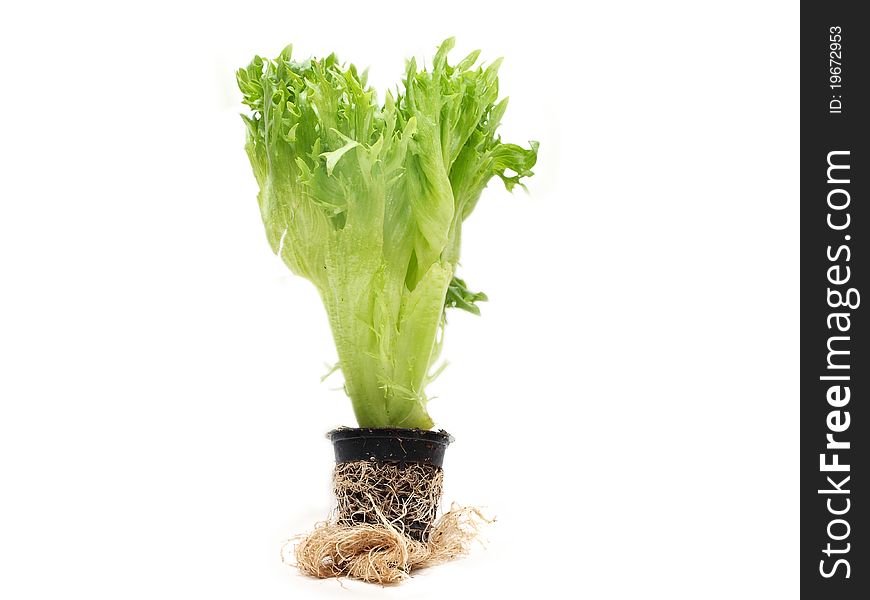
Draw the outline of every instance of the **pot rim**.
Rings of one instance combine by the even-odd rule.
[[[454,437],[444,430],[425,430],[413,428],[371,428],[361,427],[355,428],[342,426],[327,432],[326,437],[333,442],[357,438],[379,439],[388,438],[397,438],[415,440],[422,440],[447,445],[455,441]]]

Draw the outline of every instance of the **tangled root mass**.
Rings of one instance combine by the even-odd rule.
[[[398,583],[414,570],[450,560],[467,553],[472,542],[477,538],[480,526],[488,521],[477,508],[455,507],[435,520],[442,493],[443,473],[442,468],[420,464],[399,465],[395,464],[360,461],[337,464],[333,476],[333,488],[338,502],[334,518],[316,526],[313,532],[303,537],[295,546],[296,565],[306,574],[321,578],[345,576],[382,584]]]

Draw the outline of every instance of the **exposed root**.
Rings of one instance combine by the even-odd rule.
[[[428,542],[417,541],[404,535],[385,518],[380,525],[344,525],[333,523],[324,523],[317,526],[313,532],[303,538],[295,547],[296,565],[306,574],[321,578],[347,576],[370,582],[385,584],[397,583],[407,577],[412,571],[444,562],[466,554],[477,537],[482,524],[491,522],[475,507],[457,507],[444,514],[431,529]]]
[[[478,509],[471,507],[454,507],[435,521],[442,490],[443,472],[440,468],[421,464],[399,465],[361,461],[336,465],[332,484],[338,503],[334,517],[331,521],[317,525],[313,531],[298,542],[295,548],[296,565],[306,574],[321,578],[348,576],[370,582],[389,584],[400,582],[414,570],[447,561],[467,553],[482,524],[490,522]]]
[[[360,524],[379,525],[386,522],[404,534],[419,541],[425,540],[435,519],[442,494],[443,469],[431,465],[421,464],[399,465],[366,461],[337,464],[333,474],[333,489],[337,502],[335,522],[341,525],[356,525]]]

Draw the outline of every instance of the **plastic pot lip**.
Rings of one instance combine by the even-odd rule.
[[[337,464],[352,462],[367,461],[397,464],[401,466],[412,464],[426,464],[442,468],[446,448],[454,440],[445,430],[437,431],[414,429],[390,428],[355,428],[341,427],[327,433],[327,437],[332,441]]]
[[[325,436],[333,442],[358,438],[365,438],[374,439],[381,438],[409,440],[418,440],[432,442],[446,446],[455,441],[455,438],[444,430],[430,430],[399,428],[355,428],[342,426],[328,432]]]

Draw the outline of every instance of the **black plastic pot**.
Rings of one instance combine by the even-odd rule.
[[[336,478],[341,471],[343,481],[353,477],[354,483],[349,491],[343,487],[341,492],[336,482],[337,512],[337,523],[352,525],[361,524],[380,525],[385,518],[395,525],[400,526],[405,535],[415,540],[425,542],[428,538],[440,503],[443,459],[447,447],[454,439],[444,431],[391,428],[348,428],[342,427],[329,432],[327,436],[333,443],[336,461]],[[352,463],[371,463],[372,468],[356,469]],[[372,504],[380,506],[381,512],[374,513],[371,509]],[[408,477],[397,476],[397,472],[408,473]],[[415,510],[406,510],[410,506],[416,506]]]
[[[329,432],[327,436],[333,443],[336,463],[342,463],[368,460],[401,464],[428,464],[439,468],[443,466],[444,455],[447,447],[454,439],[446,432],[415,429],[387,428],[352,428],[342,427]]]

